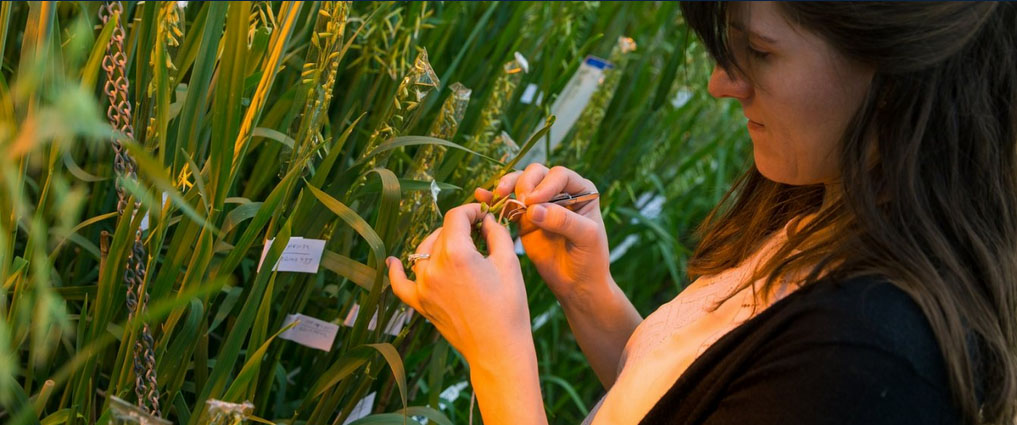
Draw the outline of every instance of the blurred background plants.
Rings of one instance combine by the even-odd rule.
[[[466,423],[473,416],[465,363],[418,314],[394,336],[384,330],[403,308],[387,287],[382,258],[412,250],[414,240],[440,222],[440,213],[469,199],[473,188],[505,169],[520,152],[505,139],[517,140],[523,151],[540,140],[531,136],[548,122],[550,107],[586,55],[609,58],[623,35],[639,46],[609,71],[602,85],[618,88],[598,93],[547,163],[571,167],[597,183],[611,242],[613,275],[644,316],[685,286],[684,261],[694,243],[693,228],[716,203],[750,156],[735,105],[713,100],[704,92],[711,62],[686,28],[674,2],[383,2],[361,3],[307,2],[148,2],[128,2],[103,25],[96,2],[2,2],[0,11],[0,423],[92,423],[112,420],[112,395],[135,403],[134,343],[146,322],[151,326],[160,416],[180,425],[212,422],[206,401],[249,402],[246,418],[283,423],[343,424],[362,398],[374,393],[373,414],[361,423],[403,423],[404,413],[421,422]],[[552,423],[578,423],[604,391],[575,344],[554,299],[524,258],[546,409]],[[123,26],[125,92],[134,137],[108,121],[103,60],[118,23]],[[318,274],[257,271],[264,241],[276,239],[264,261],[272,263],[290,236],[328,240]],[[331,352],[320,351],[277,338],[287,314],[300,313],[341,325],[356,303],[360,312],[352,326],[341,326]],[[145,312],[131,318],[125,302],[124,266],[140,227],[145,249],[143,284],[150,297]],[[120,140],[136,164],[136,180],[114,172],[113,140]],[[129,198],[124,213],[117,213],[117,182]],[[515,51],[529,62],[522,73]]]

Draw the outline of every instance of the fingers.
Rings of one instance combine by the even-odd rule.
[[[595,192],[596,188],[591,181],[584,178],[574,171],[559,165],[549,169],[540,164],[535,163],[528,166],[516,184],[516,190],[517,198],[527,205],[531,205],[546,202],[562,192],[574,194],[588,192]]]
[[[391,286],[395,295],[406,304],[418,312],[422,312],[418,297],[416,283],[407,278],[401,262],[396,257],[389,257],[385,260],[388,267],[388,274]]]
[[[507,196],[512,193],[516,185],[517,180],[522,173],[521,171],[516,171],[502,176],[493,192],[482,188],[475,189],[474,196],[479,202],[491,203],[494,198],[502,198]]]
[[[530,205],[528,196],[537,185],[542,181],[549,171],[544,165],[537,163],[533,163],[526,167],[521,176],[518,178],[515,189],[516,193],[516,198],[525,204]],[[548,198],[537,202],[546,202],[550,197]]]
[[[502,261],[512,259],[517,260],[515,253],[514,242],[511,235],[508,230],[497,222],[493,215],[489,214],[483,218],[481,231],[487,243],[490,256]]]
[[[526,197],[525,203],[530,204],[544,202],[563,192],[573,194],[588,192],[595,192],[596,189],[592,182],[584,178],[574,171],[561,166],[555,166],[549,170],[545,177]]]
[[[485,214],[481,210],[480,204],[473,203],[460,206],[449,210],[445,215],[442,231],[435,242],[438,249],[442,250],[452,258],[463,258],[470,255],[480,255],[473,243],[471,235],[473,224],[481,220]]]
[[[418,254],[429,254],[433,252],[435,242],[442,231],[442,228],[438,228],[424,239],[416,248],[415,253]],[[419,276],[416,267],[420,262],[415,262],[417,263],[413,263],[412,267],[415,273]]]
[[[500,179],[498,184],[493,193],[499,198],[507,196],[515,189],[518,180],[523,173],[524,172],[518,171],[513,172],[505,175]]]
[[[561,206],[550,203],[532,205],[526,212],[528,220],[536,226],[546,231],[562,235],[576,243],[580,244],[593,241],[598,235],[598,225],[592,220]]]
[[[476,188],[474,192],[474,197],[478,202],[482,202],[490,204],[494,197],[493,192],[487,190],[482,188]]]
[[[415,253],[420,254],[427,253],[431,253],[433,249],[433,245],[442,231],[442,228],[438,228],[422,240],[415,250]]]

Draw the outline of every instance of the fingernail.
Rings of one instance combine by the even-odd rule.
[[[530,207],[531,212],[531,220],[536,222],[540,222],[544,219],[546,212],[546,208],[538,204]]]

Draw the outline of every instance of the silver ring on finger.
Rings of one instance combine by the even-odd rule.
[[[412,254],[408,255],[407,260],[410,262],[411,266],[416,264],[417,262],[422,260],[426,260],[430,258],[430,254],[426,253],[414,253],[416,254]]]

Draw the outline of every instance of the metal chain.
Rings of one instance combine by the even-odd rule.
[[[120,1],[104,3],[99,10],[99,17],[104,25],[114,16],[118,17],[102,63],[107,76],[104,91],[110,103],[106,113],[113,128],[129,140],[134,139],[131,104],[129,98],[129,82],[126,75],[127,58],[124,49],[124,28],[122,24],[122,6]],[[133,366],[136,377],[135,393],[138,399],[138,405],[149,413],[159,417],[160,413],[154,351],[154,341],[148,323],[144,323],[133,348]],[[127,289],[126,303],[129,311],[129,318],[133,319],[146,309],[149,297],[145,289],[147,252],[142,239],[142,233],[140,228],[135,236],[133,248],[128,256],[124,276]],[[136,165],[117,136],[112,139],[112,146],[115,154],[114,163],[115,172],[123,179],[136,179]],[[122,218],[128,198],[119,178],[115,184],[118,198],[117,211]],[[140,201],[135,201],[135,213],[140,205]]]

